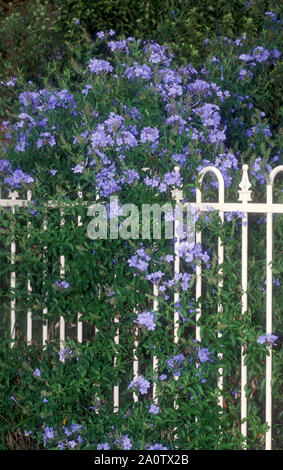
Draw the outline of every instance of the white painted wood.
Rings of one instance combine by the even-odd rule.
[[[47,318],[44,318],[44,320],[42,328],[42,338],[43,346],[46,346],[48,341],[48,322]],[[47,260],[47,246],[44,246],[43,253],[43,262],[45,266],[45,264]],[[49,308],[45,307],[43,309],[43,317],[46,317],[48,313],[48,309]],[[48,220],[44,219],[43,224],[43,230],[46,231],[47,229],[47,221]],[[47,273],[47,268],[44,273],[44,280],[46,279]]]
[[[82,313],[78,312],[77,317],[77,339],[78,343],[82,343],[83,339],[83,323],[81,320],[81,314]],[[78,219],[78,227],[82,226],[83,224],[81,220],[81,216],[79,214]],[[81,190],[79,190],[78,192],[78,196],[82,201],[83,195],[83,194]]]
[[[153,310],[154,312],[158,312],[158,287],[156,283],[157,282],[154,282],[153,287],[153,293],[154,297],[153,304]],[[154,356],[153,359],[153,372],[156,377],[158,376],[158,360],[157,356]],[[154,382],[153,385],[153,402],[156,404],[158,404],[157,390],[156,382]]]
[[[247,263],[248,245],[248,226],[243,224],[243,219],[242,222],[242,281],[242,316],[247,312],[248,304],[247,290],[248,284],[248,267]],[[247,367],[245,364],[245,358],[244,354],[245,350],[245,346],[244,343],[241,347],[241,433],[245,438],[247,435],[247,397],[246,393],[247,379]],[[242,420],[246,420],[243,423]],[[244,445],[247,443],[244,441]]]
[[[16,299],[12,299],[10,305],[10,330],[11,340],[15,340],[16,334],[15,327],[16,329],[16,311],[15,313],[16,305]],[[16,248],[16,243],[14,237],[12,237],[10,250],[11,256],[11,264],[15,266]],[[10,202],[12,203],[10,207],[12,207],[12,213],[15,214],[15,203],[19,193],[15,191],[9,193]],[[11,292],[14,293],[16,286],[16,273],[14,269],[10,275],[10,284]],[[11,347],[14,347],[15,341],[11,342]]]
[[[63,353],[60,355],[60,359],[63,363],[65,362],[65,358],[63,352],[63,351],[65,347],[65,320],[63,315],[60,316],[59,325],[60,346],[60,353]],[[64,279],[65,273],[65,257],[64,255],[60,255],[60,277]],[[60,209],[60,217],[61,215],[60,226],[64,228],[65,222],[63,209]]]
[[[222,203],[210,202],[209,203],[205,202],[200,203],[194,202],[184,203],[184,208],[188,205],[194,207],[200,211],[209,211],[213,209],[217,211],[222,210],[224,213],[229,212],[237,212],[260,213],[264,214],[268,213],[281,214],[283,213],[283,204],[275,203],[270,204],[262,203],[253,203],[247,204],[243,203],[231,202]],[[8,199],[0,199],[0,207],[11,207],[18,206],[20,207],[28,205],[26,200],[16,200],[16,203]],[[71,204],[62,202],[58,203],[59,204],[49,201],[44,205],[48,208],[67,207]],[[84,201],[80,204],[89,205],[89,201]],[[75,207],[76,202],[72,203]]]
[[[223,211],[224,213],[231,212],[240,212],[255,213],[253,214],[259,213],[263,214],[270,213],[283,213],[283,204],[274,203],[270,205],[263,203],[249,203],[251,204],[243,203],[244,204],[238,203],[224,203],[222,204],[213,202],[205,203],[198,203],[191,202],[187,203],[184,203],[185,208],[188,205],[195,208],[202,212],[211,211],[212,209],[218,211]]]
[[[242,273],[241,277],[242,281],[242,316],[246,314],[248,307],[248,296],[247,292],[248,286],[248,216],[247,212],[244,212],[244,218],[242,218],[242,248],[241,252],[242,264]],[[247,394],[246,390],[247,384],[247,367],[245,364],[245,352],[246,346],[244,343],[241,347],[241,434],[246,438],[247,438]],[[251,192],[250,188],[251,186],[248,175],[248,165],[243,165],[243,174],[241,182],[239,186],[240,187],[238,200],[247,204],[251,199]],[[246,446],[246,440],[245,438],[243,445]]]
[[[113,387],[113,407],[114,413],[117,413],[119,410],[119,384],[118,384]],[[114,323],[117,324],[116,333],[114,340],[115,345],[119,345],[119,319],[117,315],[116,315],[114,319]],[[116,349],[114,360],[114,367],[118,366],[117,365],[117,351]]]
[[[272,212],[267,213],[266,228],[266,333],[272,334],[272,320],[273,302],[272,279],[273,244],[273,223]],[[266,421],[269,427],[265,437],[265,450],[272,450],[272,387],[271,383],[272,377],[272,346],[269,344],[269,354],[266,358],[266,394],[265,398],[266,412]],[[272,170],[269,176],[269,182],[266,189],[267,193],[267,197],[266,202],[268,206],[272,206],[273,202],[273,185],[275,177],[279,172],[283,172],[283,165],[281,165]]]
[[[32,344],[32,312],[30,308],[28,309],[27,310],[27,343],[28,345]],[[27,286],[28,295],[30,295],[32,293],[32,289],[29,275],[28,273]],[[30,202],[32,198],[32,194],[30,190],[28,190],[27,193],[27,200],[30,204]],[[28,220],[27,226],[28,228],[31,226],[31,222],[29,221]],[[30,233],[26,236],[29,238],[30,237]]]
[[[138,334],[139,330],[137,326],[135,329],[134,327],[134,334],[135,338],[134,342],[133,359],[133,380],[136,380],[139,374],[139,363],[138,358],[136,352],[137,352],[138,344]],[[138,395],[134,390],[133,395],[133,401],[136,403],[138,400]],[[135,312],[136,314],[136,310],[134,310]]]

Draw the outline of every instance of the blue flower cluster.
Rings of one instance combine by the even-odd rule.
[[[223,119],[222,106],[231,97],[230,92],[207,78],[209,72],[205,67],[199,72],[189,64],[180,68],[173,67],[173,55],[168,52],[168,48],[152,41],[144,42],[130,38],[113,41],[114,31],[107,33],[100,31],[97,35],[98,41],[105,44],[111,56],[107,59],[93,58],[89,61],[80,94],[91,104],[97,85],[95,81],[101,78],[101,87],[106,79],[112,84],[119,78],[120,85],[131,94],[137,94],[137,98],[157,100],[163,109],[164,118],[152,126],[147,118],[134,106],[113,100],[113,107],[106,116],[93,108],[91,126],[86,120],[85,114],[80,108],[79,99],[65,88],[59,91],[43,89],[36,91],[25,91],[19,94],[21,109],[16,123],[3,122],[7,140],[14,141],[14,152],[22,153],[30,150],[34,144],[38,150],[43,152],[47,149],[58,148],[63,133],[65,138],[73,138],[72,143],[78,151],[83,143],[85,156],[69,167],[70,174],[81,175],[89,172],[93,175],[100,196],[104,198],[120,191],[125,187],[139,183],[162,194],[182,185],[184,181],[182,169],[190,167],[191,153],[198,159],[198,170],[213,163],[223,174],[226,187],[231,186],[234,171],[238,169],[238,155],[234,155],[230,149],[226,148],[227,136],[227,125]],[[276,49],[268,50],[259,45],[250,52],[239,54],[239,60],[245,63],[245,69],[240,70],[240,78],[245,79],[251,68],[269,61],[277,61],[280,57],[280,52]],[[150,174],[141,177],[142,161],[136,157],[142,153],[167,162],[172,167],[170,171],[157,168]],[[21,176],[17,173],[14,177],[8,176],[5,183],[14,187],[24,183],[31,183],[34,176]],[[245,129],[245,137],[249,137],[261,132],[266,137],[271,137],[271,132],[268,125],[261,126],[257,124],[250,129]],[[64,117],[76,121],[76,135],[70,136],[67,129],[61,125],[61,112],[65,112]],[[183,144],[176,152],[167,147],[168,132],[175,142],[178,135],[182,138]],[[236,47],[243,47],[244,37],[234,42]],[[172,169],[177,162],[181,166],[181,174]],[[214,57],[210,60],[217,65],[220,59]],[[276,21],[271,12],[266,12],[267,16]],[[52,167],[53,176],[57,169]],[[266,166],[263,171],[270,171]],[[209,159],[208,154],[215,156]]]
[[[141,394],[147,394],[148,391],[151,385],[149,381],[144,378],[144,377],[140,375],[130,382],[128,389],[135,389],[135,391],[137,391]]]
[[[34,182],[34,180],[33,176],[26,173],[22,170],[18,168],[13,171],[11,167],[11,165],[9,161],[5,159],[1,159],[3,160],[0,160],[0,172],[4,176],[3,183],[7,185],[8,187],[13,188],[21,188],[25,185],[28,185]]]
[[[156,326],[156,316],[153,312],[149,311],[145,312],[143,312],[139,314],[137,314],[137,319],[133,321],[135,322],[133,323],[137,323],[137,324],[145,327],[148,331],[152,331],[155,330]]]
[[[72,423],[69,430],[65,425],[63,429],[64,436],[66,436],[65,440],[57,441],[57,449],[64,450],[73,449],[84,442],[83,437],[82,439],[81,435],[77,433],[82,429],[82,425],[74,423]],[[59,433],[55,431],[53,427],[45,426],[43,433],[43,443],[45,447],[48,443],[50,446],[50,440],[52,445],[54,448],[56,444],[54,441],[56,437]],[[72,439],[68,440],[68,439],[71,435]]]
[[[264,334],[266,335],[262,335],[257,338],[257,342],[260,344],[275,344],[275,342],[278,338],[278,336],[268,333]]]

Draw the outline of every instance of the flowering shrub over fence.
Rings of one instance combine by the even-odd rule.
[[[273,135],[263,111],[253,103],[253,84],[281,59],[275,35],[270,44],[260,44],[251,51],[245,37],[216,45],[220,57],[212,56],[200,71],[190,65],[178,67],[168,47],[152,42],[142,42],[134,38],[120,39],[111,31],[98,33],[86,64],[74,63],[57,82],[38,90],[31,82],[23,92],[15,81],[3,84],[18,92],[19,100],[16,114],[2,124],[5,130],[0,167],[2,198],[15,189],[23,199],[27,190],[32,190],[32,198],[27,209],[1,210],[1,301],[3,312],[1,320],[1,381],[2,385],[1,432],[2,446],[53,449],[239,449],[243,446],[261,449],[264,445],[264,360],[268,350],[266,343],[274,345],[274,443],[279,442],[280,364],[282,360],[280,310],[283,260],[278,241],[282,235],[281,216],[274,216],[274,271],[276,275],[274,303],[274,335],[267,337],[264,330],[264,218],[254,216],[250,244],[250,293],[253,299],[246,315],[242,317],[239,248],[242,213],[227,214],[223,224],[216,212],[194,215],[195,228],[203,233],[202,246],[182,241],[179,248],[181,268],[179,273],[174,272],[173,240],[131,239],[88,239],[86,229],[89,222],[83,202],[101,201],[109,210],[109,196],[117,195],[120,203],[149,204],[171,202],[171,191],[182,187],[187,201],[194,201],[198,170],[212,164],[223,173],[228,198],[236,199],[242,163],[249,163],[253,183],[257,183],[255,199],[261,200],[270,170],[282,160],[277,135]],[[245,438],[240,434],[239,411],[239,366],[241,345],[245,345],[246,361],[248,366],[249,434]],[[196,321],[195,276],[198,261],[203,265],[202,319]],[[223,288],[218,291],[219,271],[215,251],[219,235],[225,247],[226,260],[223,265]],[[13,293],[7,280],[15,267],[10,264],[10,244],[13,238],[17,243],[16,261],[17,283]],[[12,299],[16,299],[16,337],[12,349],[9,343],[9,308]],[[33,344],[26,346],[26,310],[33,311]],[[59,317],[66,320],[67,338],[64,351],[59,349]],[[207,177],[203,190],[206,198],[214,198],[219,184]],[[218,374],[221,367],[224,375],[224,407],[219,406]],[[75,339],[78,312],[84,325],[83,341],[78,343]],[[113,412],[113,389],[119,383],[120,407]],[[174,341],[173,312],[177,309],[179,316],[178,342]],[[42,347],[42,322],[48,321],[49,342]],[[45,206],[50,201],[64,203],[64,210]],[[133,356],[138,357],[139,375],[133,376]],[[195,325],[201,326],[201,342],[195,339]],[[153,287],[158,289],[158,309],[154,307]],[[276,188],[275,197],[282,203],[282,192]],[[158,356],[158,371],[153,366],[153,358]],[[177,303],[173,298],[177,289],[181,293]],[[64,256],[64,272],[59,257]],[[104,50],[104,59],[96,58]],[[115,341],[119,325],[119,343]],[[222,313],[216,309],[220,300]],[[32,289],[25,287],[28,278]]]

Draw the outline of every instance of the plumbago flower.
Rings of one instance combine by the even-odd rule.
[[[184,354],[180,353],[182,354],[175,355],[168,359],[166,363],[169,371],[173,371],[173,374],[176,376],[180,376],[184,368],[185,358]]]
[[[98,450],[110,450],[110,446],[109,443],[100,443],[102,444],[98,444],[97,449]]]
[[[120,448],[126,450],[131,450],[132,446],[131,440],[130,439],[128,435],[120,435],[119,438],[114,441],[114,444],[118,446],[118,448]]]
[[[46,445],[49,440],[53,440],[55,436],[54,428],[52,427],[46,426],[44,429],[43,438],[43,442],[45,447]]]
[[[208,348],[200,348],[198,352],[198,357],[201,363],[203,363],[207,361],[212,362],[214,362],[212,358],[211,359],[211,354]]]
[[[168,450],[167,447],[166,447],[161,444],[158,443],[154,444],[148,447],[148,450]]]
[[[266,333],[265,335],[262,335],[257,338],[257,343],[262,344],[269,344],[273,345],[278,338],[279,337],[270,333]]]
[[[84,440],[80,434],[81,431],[83,431],[83,426],[77,423],[72,423],[69,428],[65,425],[62,429],[59,426],[58,428],[49,426],[45,426],[43,432],[43,443],[44,447],[49,446],[56,448],[60,450],[68,450],[72,449],[77,448],[84,443]]]
[[[89,70],[93,73],[98,74],[101,72],[106,72],[106,73],[114,71],[113,70],[113,68],[109,62],[105,60],[93,59],[89,62]]]
[[[133,321],[135,322],[133,323],[137,323],[137,324],[145,327],[148,331],[152,331],[155,330],[156,326],[156,315],[152,312],[148,311],[150,312],[143,312],[139,314],[137,314],[137,319]]]
[[[34,376],[39,377],[41,376],[41,372],[40,369],[36,368],[33,373]]]
[[[60,288],[64,289],[68,289],[70,286],[69,282],[65,280],[61,280],[63,281],[55,281],[55,285],[59,287]]]
[[[71,357],[74,358],[76,358],[78,361],[78,357],[76,357],[74,353],[70,348],[66,347],[64,349],[60,351],[58,355],[59,355],[60,360],[64,360]]]
[[[30,184],[34,182],[34,178],[32,176],[25,173],[20,169],[17,169],[13,171],[9,170],[11,169],[7,167],[5,168],[9,171],[10,175],[5,177],[3,181],[7,185],[12,188],[20,188],[25,184],[29,185]]]
[[[128,263],[130,267],[132,267],[136,268],[141,271],[146,271],[149,265],[149,261],[151,260],[151,256],[147,253],[146,253],[144,248],[140,248],[136,250],[136,255],[134,255],[130,258],[128,259]]]
[[[152,415],[157,415],[159,413],[160,407],[154,404],[152,404],[149,409],[149,413],[154,414]]]
[[[135,391],[137,391],[141,394],[147,394],[148,390],[149,389],[151,385],[149,381],[144,378],[144,377],[140,375],[135,379],[131,381],[128,387],[128,389],[135,389]]]

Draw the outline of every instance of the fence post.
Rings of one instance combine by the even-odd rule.
[[[65,345],[65,319],[63,315],[60,315],[59,325],[60,335],[60,358],[61,362],[65,363],[65,357],[63,353],[62,355]],[[60,278],[64,277],[65,275],[65,257],[64,255],[60,255]],[[60,225],[62,228],[65,224],[64,213],[63,209],[60,209],[60,218],[61,216]]]
[[[44,347],[46,347],[48,340],[48,318],[47,320],[48,308],[44,306],[43,311],[43,316],[42,337],[42,342]],[[46,265],[47,261],[47,246],[45,245],[43,249],[43,264],[45,265],[44,276],[44,282],[46,281],[48,272]],[[46,232],[47,230],[47,225],[46,214],[44,214],[43,227],[43,231]],[[45,299],[47,302],[47,297]]]
[[[216,167],[208,166],[203,169],[200,173],[200,185],[202,182],[204,177],[208,172],[212,172],[216,177],[218,181],[218,203],[224,206],[225,200],[225,185],[223,176],[220,171]],[[201,296],[201,263],[199,262],[196,269],[197,269],[196,274],[197,279],[196,292],[196,300]],[[218,237],[218,266],[222,265],[224,261],[224,247],[220,237]],[[219,367],[218,387],[221,392],[223,391],[223,369]],[[218,296],[219,296],[223,285],[223,281],[222,274],[223,276],[222,268],[220,268],[218,273],[219,277],[218,284]],[[198,187],[196,190],[196,202],[197,204],[202,202],[202,192]],[[196,241],[201,244],[202,239],[201,236],[201,232],[196,232]],[[219,216],[223,225],[224,219],[224,211],[219,209]],[[201,327],[197,326],[196,333],[196,339],[200,342],[200,328]],[[223,409],[223,396],[222,393],[219,397],[219,406]],[[222,306],[220,302],[218,302],[217,310],[220,315],[222,311]],[[199,305],[197,312],[197,320],[199,320],[201,313],[201,306]],[[223,354],[219,352],[218,357],[221,361],[223,358]],[[221,338],[222,335],[220,331],[218,331],[218,338]]]
[[[30,308],[28,308],[27,313],[27,344],[30,345],[31,345],[32,341],[32,312]],[[32,292],[32,290],[30,278],[30,273],[28,273],[27,286],[28,295],[29,297]],[[28,191],[27,192],[27,201],[30,202],[32,197],[32,194],[30,190]],[[31,222],[29,221],[28,220],[27,226],[28,228],[31,226]],[[27,238],[31,237],[30,236],[29,232],[27,235]]]
[[[248,284],[248,213],[244,211],[244,218],[242,218],[242,249],[241,253],[242,269],[242,276],[241,274],[242,282],[242,315],[244,316],[248,308],[248,298],[247,294]],[[246,345],[242,343],[241,350],[241,434],[246,438],[247,436],[247,398],[246,394],[247,378],[247,368],[245,364],[245,355]],[[242,179],[239,185],[240,188],[238,200],[245,204],[251,201],[251,186],[248,175],[248,165],[243,165],[242,170]],[[243,445],[247,445],[245,440]]]
[[[81,314],[82,313],[78,312],[77,317],[77,339],[78,343],[82,343],[83,339],[83,324],[81,320]],[[83,197],[83,194],[81,190],[79,190],[78,193],[78,197],[81,201]],[[82,226],[83,224],[81,220],[81,216],[78,216],[78,227]]]
[[[272,334],[272,316],[273,304],[272,281],[273,242],[273,212],[267,212],[266,229],[266,333]],[[269,427],[265,437],[265,446],[266,450],[272,450],[272,388],[271,384],[272,376],[272,345],[269,345],[269,354],[266,358],[266,398],[265,396],[266,404],[266,421]],[[271,206],[273,203],[273,183],[276,176],[279,172],[283,171],[283,165],[280,165],[271,171],[269,178],[269,182],[266,187],[266,200],[267,206]]]
[[[157,312],[158,308],[158,287],[156,283],[157,282],[154,282],[153,287],[153,294],[154,298],[153,303],[153,311],[156,312]],[[156,374],[158,377],[158,360],[157,356],[153,356],[153,374],[157,373]],[[158,400],[157,393],[156,388],[157,390],[156,383],[153,383],[153,402],[156,404],[158,404]]]
[[[16,302],[13,298],[10,305],[10,333],[12,341],[10,346],[13,347],[15,343],[15,333],[16,313],[15,315]],[[12,232],[11,249],[10,247],[11,259],[11,265],[15,265],[16,247],[14,228],[13,226]],[[10,275],[10,286],[12,295],[15,295],[16,281],[16,272],[12,271]],[[14,202],[19,196],[18,191],[10,192],[8,197]],[[15,217],[15,204],[12,207],[12,213]],[[14,220],[13,223],[14,225]]]

